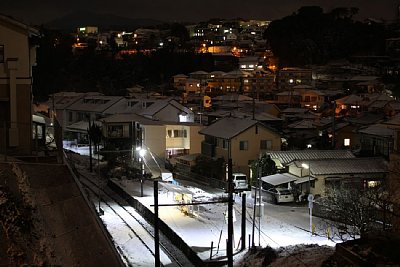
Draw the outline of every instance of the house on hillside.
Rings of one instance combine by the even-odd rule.
[[[201,153],[207,156],[217,158],[224,158],[227,163],[229,158],[232,158],[233,172],[242,172],[249,175],[249,166],[253,160],[256,160],[262,152],[270,150],[281,150],[281,136],[274,130],[255,120],[230,117],[226,117],[218,120],[201,130],[199,133],[205,136],[205,140],[202,142]]]
[[[31,154],[32,148],[32,69],[36,62],[36,55],[37,39],[40,35],[39,31],[29,26],[4,15],[0,15],[0,80],[2,81],[0,85],[0,135],[2,140],[0,143],[0,153],[7,151],[7,153],[24,154]]]

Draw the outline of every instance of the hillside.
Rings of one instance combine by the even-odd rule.
[[[69,266],[121,266],[121,262],[112,243],[108,239],[99,223],[93,210],[87,203],[78,186],[75,182],[66,166],[53,164],[2,163],[0,167],[0,258],[1,266],[52,266],[56,265]]]

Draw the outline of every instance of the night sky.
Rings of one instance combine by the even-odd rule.
[[[172,22],[196,22],[203,21],[213,18],[249,18],[271,20],[278,19],[291,14],[296,11],[302,6],[307,6],[314,5],[321,6],[326,13],[331,9],[337,7],[357,7],[361,10],[356,18],[361,20],[368,17],[390,21],[395,19],[397,12],[397,6],[400,5],[400,0],[287,0],[172,0],[143,0],[141,1],[133,0],[53,0],[0,0],[0,13],[11,16],[17,19],[30,24],[38,24],[45,23],[68,14],[80,11],[89,11],[97,13],[107,13],[130,18],[148,18]]]

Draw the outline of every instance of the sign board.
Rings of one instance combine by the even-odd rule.
[[[313,208],[313,204],[314,196],[311,194],[309,194],[308,197],[308,205],[311,210]]]
[[[163,172],[161,175],[163,181],[165,181],[172,182],[173,180],[173,174],[169,172]]]

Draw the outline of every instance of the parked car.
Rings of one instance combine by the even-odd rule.
[[[292,192],[289,189],[285,188],[271,188],[265,191],[269,193],[272,195],[273,195],[274,199],[273,199],[275,203],[283,203],[294,202],[294,196]]]

